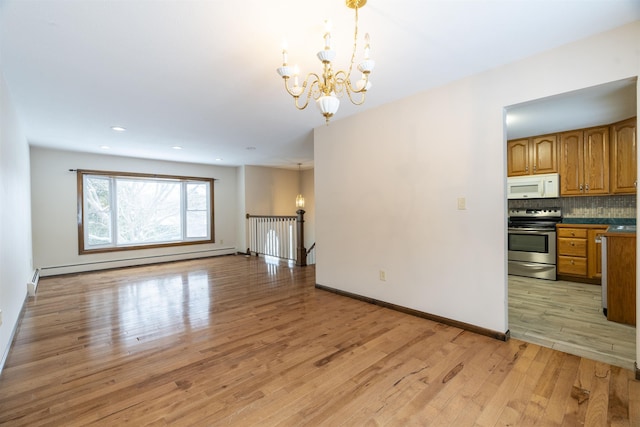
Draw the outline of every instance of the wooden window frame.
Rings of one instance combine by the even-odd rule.
[[[214,200],[214,185],[215,179],[211,178],[139,173],[77,169],[77,217],[78,239],[78,250],[80,255],[102,253],[169,247],[175,247],[191,245],[208,244],[215,243]],[[84,235],[84,195],[83,188],[85,175],[95,175],[113,178],[120,178],[163,179],[182,182],[188,181],[203,182],[209,182],[210,215],[209,222],[209,238],[196,240],[184,240],[176,242],[172,242],[141,244],[122,246],[115,246],[86,249]]]

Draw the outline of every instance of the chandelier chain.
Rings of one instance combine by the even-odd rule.
[[[358,10],[359,8],[356,4],[355,11],[355,19],[354,40],[352,54],[348,72],[347,76],[347,80],[350,80],[352,70],[354,62],[355,62],[355,58],[357,47],[358,25]]]

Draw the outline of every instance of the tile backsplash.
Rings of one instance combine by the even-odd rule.
[[[592,196],[566,197],[546,199],[528,199],[508,200],[508,208],[545,208],[558,207],[562,208],[563,216],[565,218],[636,218],[636,195],[615,195],[613,196]]]

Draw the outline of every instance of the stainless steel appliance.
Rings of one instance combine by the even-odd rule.
[[[508,234],[508,274],[544,279],[551,280],[556,280],[557,276],[556,262],[556,224],[562,221],[562,213],[560,208],[529,209],[523,208],[509,209]]]

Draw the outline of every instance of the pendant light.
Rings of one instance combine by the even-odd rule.
[[[305,201],[301,191],[302,187],[301,170],[301,163],[298,163],[298,194],[296,197],[296,208],[299,209],[303,209],[305,205]]]

